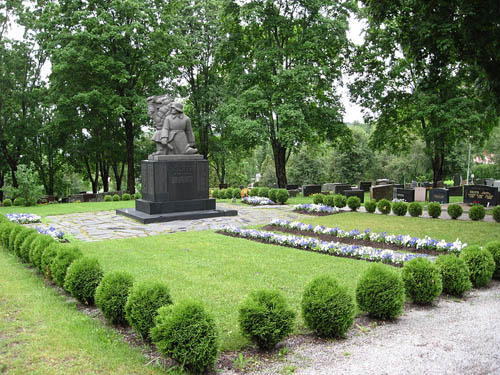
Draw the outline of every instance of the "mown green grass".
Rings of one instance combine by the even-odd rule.
[[[135,207],[135,201],[132,200],[128,201],[106,202],[67,203],[63,204],[59,203],[55,204],[48,204],[26,207],[13,206],[7,207],[0,207],[0,214],[3,215],[10,213],[30,213],[38,215],[42,217],[55,215],[59,215],[72,213],[93,212],[112,210]]]
[[[37,374],[63,375],[74,374],[164,374],[160,367],[147,365],[147,360],[138,348],[133,348],[122,340],[120,335],[100,322],[85,315],[77,310],[74,303],[69,303],[52,288],[45,285],[43,279],[25,267],[12,255],[0,247],[0,323],[0,372],[14,375]]]

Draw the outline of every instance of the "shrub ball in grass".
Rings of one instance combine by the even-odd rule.
[[[12,200],[10,199],[5,199],[3,202],[3,206],[5,207],[9,207],[12,206]]]
[[[402,272],[402,276],[407,296],[411,298],[414,303],[419,304],[428,304],[441,294],[443,287],[441,273],[437,266],[427,259],[420,256],[405,263]]]
[[[68,291],[73,297],[82,303],[90,305],[93,305],[95,292],[103,277],[103,272],[97,259],[85,257],[82,257],[72,262],[70,266],[68,267],[64,283],[64,289]]]
[[[443,286],[443,292],[449,295],[460,297],[467,291],[471,289],[472,285],[470,279],[470,272],[464,260],[452,254],[447,255],[442,255],[437,258],[435,262],[441,273]]]
[[[13,245],[13,249],[15,254],[22,260],[21,257],[21,249],[22,245],[27,238],[29,236],[38,232],[34,229],[26,227],[22,227],[22,229],[17,235]]]
[[[486,214],[486,210],[485,209],[482,205],[478,204],[474,204],[470,209],[468,214],[470,219],[474,221],[476,221],[483,220]]]
[[[20,251],[20,256],[21,260],[25,263],[30,263],[29,255],[31,247],[33,246],[34,241],[38,238],[39,234],[37,232],[33,232],[25,239],[21,246]]]
[[[20,197],[19,197],[15,199],[14,200],[14,206],[24,206],[26,202],[24,198]]]
[[[211,194],[212,198],[217,199],[218,199],[219,191],[220,190],[216,188],[214,189],[213,189]]]
[[[53,261],[56,257],[60,249],[63,245],[59,243],[55,242],[48,246],[43,252],[41,258],[41,272],[47,279],[52,280],[51,266]]]
[[[112,273],[105,274],[95,293],[95,303],[100,309],[105,317],[111,324],[124,325],[127,323],[125,316],[125,307],[130,290],[133,285],[133,277],[129,273],[123,272],[110,272]]]
[[[285,189],[279,189],[276,195],[277,203],[284,204],[286,203],[290,196],[289,192]]]
[[[134,199],[141,199],[142,197],[143,196],[139,193],[135,193],[134,195]]]
[[[335,199],[334,195],[328,194],[329,195],[325,195],[323,199],[323,204],[330,207],[335,207]]]
[[[492,213],[494,220],[498,223],[500,223],[500,206],[497,206],[492,209]]]
[[[34,240],[30,249],[29,258],[31,264],[42,272],[41,267],[41,259],[43,252],[47,247],[56,242],[51,236],[47,235],[39,235],[37,239]]]
[[[124,201],[128,201],[131,200],[131,195],[127,193],[124,193],[122,196],[122,200]]]
[[[273,202],[277,202],[277,194],[279,190],[280,189],[274,188],[272,189],[270,189],[269,194],[269,199],[273,201]]]
[[[8,250],[9,240],[11,231],[15,228],[19,226],[15,224],[10,222],[5,222],[7,223],[1,223],[0,226],[0,241],[1,245],[6,249],[4,250]]]
[[[394,202],[392,205],[392,210],[395,215],[400,216],[404,216],[406,215],[408,206],[407,203],[403,202]]]
[[[293,330],[295,316],[295,312],[289,308],[284,297],[278,291],[265,290],[253,291],[242,304],[239,310],[239,322],[240,328],[244,336],[248,338],[260,348],[265,350],[269,350],[274,348],[278,342],[287,337]]]
[[[301,303],[302,309],[302,314],[307,327],[316,332],[320,337],[329,338],[336,338],[343,337],[349,328],[353,325],[355,308],[352,296],[348,293],[346,288],[340,286],[336,280],[328,276],[324,276],[314,279],[305,289]]]
[[[360,197],[352,196],[347,199],[347,205],[352,211],[356,211],[360,208],[361,204],[361,200],[358,198]]]
[[[21,225],[17,225],[10,231],[9,236],[7,242],[7,248],[10,252],[14,252],[15,251],[14,244],[17,237],[25,228],[24,229]]]
[[[317,193],[312,195],[314,205],[315,204],[322,204],[323,202],[324,195],[320,193]]]
[[[249,195],[250,196],[259,196],[260,188],[258,187],[254,187],[250,190]]]
[[[137,284],[132,287],[125,306],[125,313],[126,319],[132,328],[145,340],[149,339],[151,329],[154,325],[154,319],[157,315],[157,311],[160,307],[172,304],[169,288],[163,283],[155,281],[146,281]]]
[[[469,246],[462,250],[460,256],[466,263],[470,271],[470,280],[475,288],[487,286],[491,281],[495,268],[495,262],[491,253],[487,250],[474,245],[475,246]]]
[[[269,190],[271,190],[267,187],[261,187],[259,190],[259,196],[262,197],[268,197],[269,195]]]
[[[422,215],[423,211],[423,209],[422,204],[421,204],[417,202],[413,202],[409,204],[408,209],[409,214],[413,217],[418,217]]]
[[[448,206],[447,212],[450,217],[455,220],[460,217],[463,213],[463,210],[461,206],[457,204],[452,204]]]
[[[377,204],[377,208],[379,211],[381,213],[385,215],[389,214],[391,211],[391,203],[386,199],[381,199]]]
[[[373,199],[372,199],[365,202],[364,205],[365,208],[368,213],[374,213],[376,209],[377,205],[375,200]]]
[[[429,216],[431,216],[433,218],[438,218],[441,214],[442,211],[441,206],[438,202],[432,202],[427,205],[427,209]]]
[[[113,197],[110,195],[106,195],[104,198],[104,202],[111,202],[113,201]]]
[[[495,270],[493,274],[493,278],[498,279],[500,279],[500,241],[493,241],[486,244],[485,249],[490,252],[493,257],[495,264]]]
[[[50,264],[50,271],[55,284],[63,288],[67,271],[70,265],[76,260],[83,256],[82,252],[78,248],[71,246],[67,246],[65,245],[60,247],[58,251],[56,256]],[[40,270],[43,274],[45,270],[41,269]]]
[[[239,188],[235,188],[233,189],[232,198],[236,199],[240,199],[242,198],[241,194],[241,190]]]
[[[120,201],[120,196],[117,194],[115,194],[112,196],[112,200],[115,201]]]
[[[405,298],[405,294],[404,285],[400,275],[382,264],[374,264],[363,273],[359,280],[356,289],[356,300],[360,310],[367,312],[370,316],[381,319],[393,319],[400,315],[402,311]]]
[[[335,196],[334,194],[334,203],[335,207],[340,208],[338,209],[345,207],[347,202],[347,200],[345,196],[340,194],[336,194]]]
[[[187,301],[171,306],[161,307],[155,320],[155,325],[151,330],[151,336],[152,340],[159,352],[174,359],[183,367],[195,373],[202,373],[213,368],[217,358],[219,341],[218,333],[215,322],[211,315],[207,313],[201,304],[197,302],[188,302]]]

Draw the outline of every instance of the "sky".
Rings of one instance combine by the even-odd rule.
[[[352,102],[349,97],[347,87],[341,88],[342,102],[345,109],[344,118],[344,122],[351,123],[356,121],[363,123],[363,116],[361,111],[361,107]],[[364,39],[362,31],[363,27],[363,23],[357,20],[352,15],[349,20],[349,24],[350,28],[348,34],[349,39],[356,44],[361,44]],[[23,36],[23,30],[24,29],[13,23],[8,33],[9,38],[21,40]],[[50,65],[47,69],[47,76],[50,72]],[[344,81],[346,81],[346,76],[343,77]]]

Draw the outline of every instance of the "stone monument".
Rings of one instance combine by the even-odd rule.
[[[186,220],[225,216],[237,216],[237,210],[224,210],[216,209],[216,200],[209,197],[208,168],[208,161],[198,154],[194,145],[195,141],[190,118],[184,114],[182,104],[174,102],[167,96],[156,96],[148,98],[148,113],[153,120],[156,130],[152,139],[156,144],[156,151],[145,160],[141,161],[142,198],[135,201],[135,209],[124,209],[116,210],[117,214],[123,215],[145,223],[163,222],[177,220]]]

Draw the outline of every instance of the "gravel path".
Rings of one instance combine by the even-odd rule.
[[[276,361],[273,365],[246,373],[263,375],[292,374],[310,375],[351,374],[500,374],[500,286],[500,282],[493,282],[488,289],[473,290],[466,299],[461,301],[449,298],[440,298],[437,304],[432,307],[418,307],[410,304],[405,307],[405,314],[394,323],[382,324],[373,327],[369,321],[365,327],[351,329],[346,340],[315,342],[309,342],[294,347],[291,341],[284,343],[291,348],[284,361]]]

